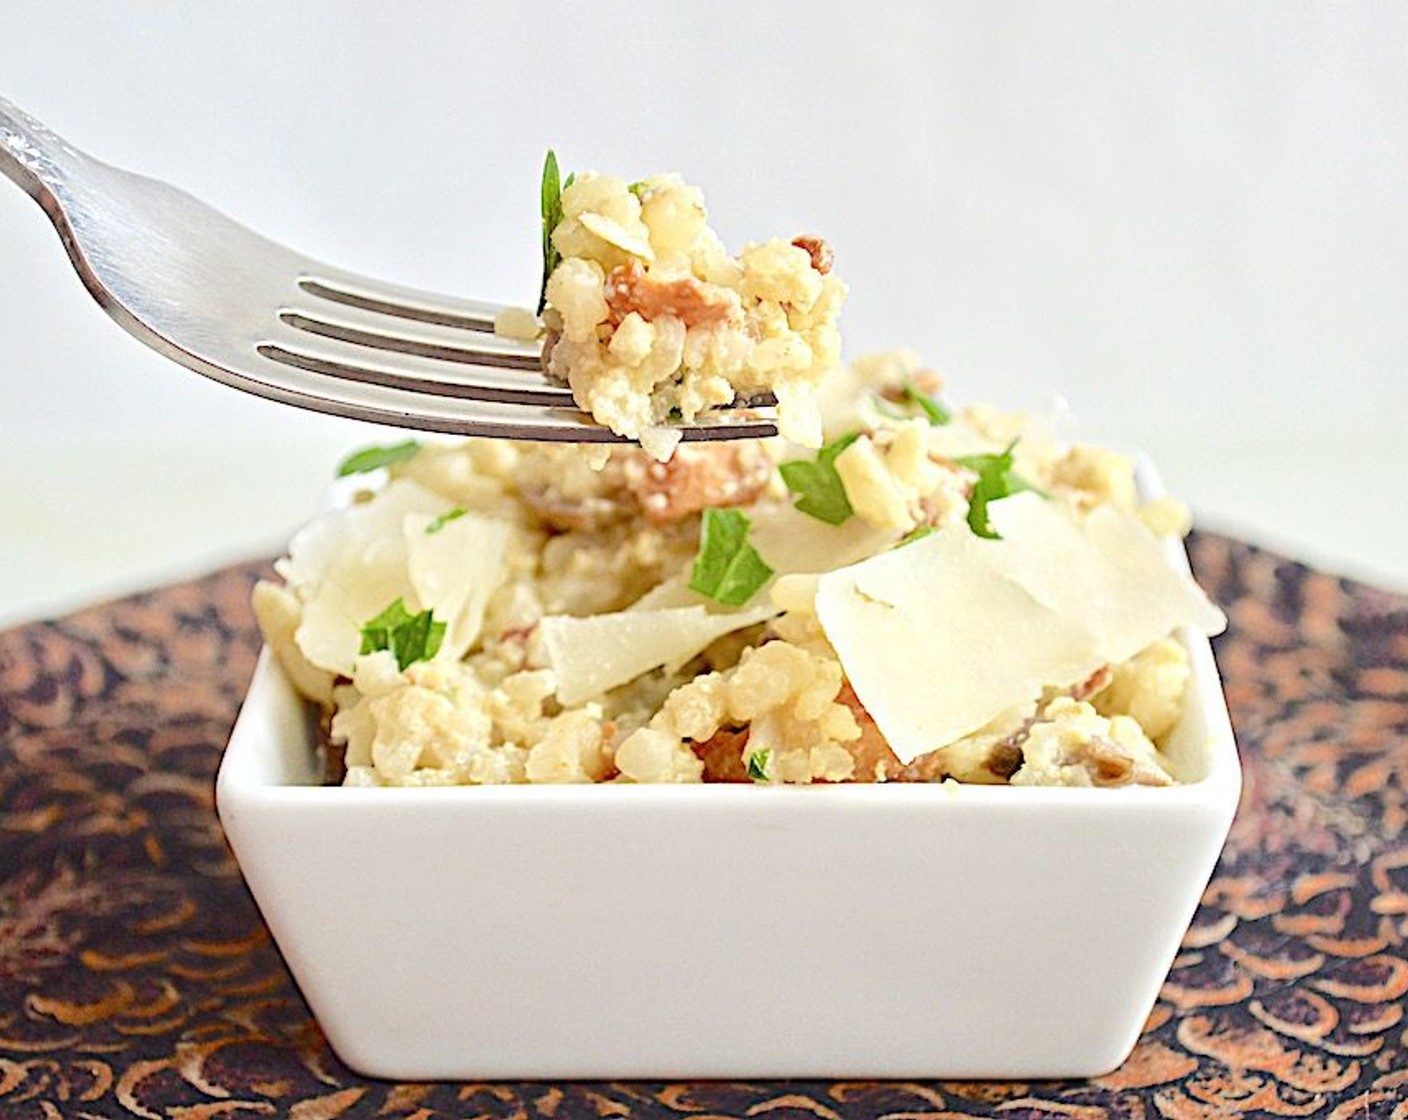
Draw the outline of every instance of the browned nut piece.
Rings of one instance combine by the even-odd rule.
[[[679,319],[687,328],[726,321],[733,312],[733,306],[727,300],[714,297],[693,277],[661,282],[650,278],[639,261],[634,259],[613,269],[607,278],[606,299],[613,323],[618,324],[633,311],[649,322],[669,315]]]
[[[820,274],[825,275],[830,272],[834,264],[834,252],[828,243],[823,239],[809,235],[803,235],[793,239],[791,244],[804,250],[810,255],[812,267]]]

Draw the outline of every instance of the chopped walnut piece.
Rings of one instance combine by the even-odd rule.
[[[1077,700],[1086,700],[1105,689],[1111,682],[1113,678],[1113,671],[1111,666],[1107,664],[1097,669],[1088,677],[1071,688],[1070,695]]]
[[[726,322],[736,308],[720,291],[711,292],[694,277],[686,277],[669,281],[658,281],[650,277],[639,260],[633,258],[609,272],[606,287],[606,299],[613,323],[618,324],[633,312],[649,322],[670,315],[689,327]]]
[[[1005,780],[1010,778],[1022,765],[1024,757],[1020,746],[1008,739],[993,745],[985,762],[987,769],[995,776]]]
[[[765,449],[750,440],[677,447],[671,459],[661,462],[637,448],[618,448],[592,481],[590,492],[583,493],[580,486],[565,494],[552,478],[524,480],[518,486],[520,498],[544,524],[554,529],[577,532],[598,530],[638,515],[655,525],[673,524],[705,509],[751,505],[767,488],[775,464]]]
[[[552,353],[561,340],[562,331],[554,329],[548,329],[544,332],[542,345],[541,362],[542,369],[550,374]]]
[[[632,513],[632,503],[624,500],[626,495],[577,497],[568,498],[551,489],[525,486],[519,488],[519,495],[524,504],[547,526],[553,529],[574,532],[586,532],[598,530],[627,518]]]
[[[656,524],[674,522],[705,509],[744,506],[753,503],[767,488],[774,465],[767,452],[755,443],[739,441],[698,446],[679,446],[669,460],[660,462],[642,453],[627,453],[622,458],[625,486],[633,496],[645,518]]]
[[[835,701],[851,709],[861,733],[859,738],[846,744],[846,748],[855,759],[854,780],[859,781],[897,780],[906,769],[894,753],[873,719],[858,698],[849,682],[844,681]]]
[[[707,782],[724,782],[741,783],[750,781],[742,755],[749,737],[749,728],[736,729],[722,728],[705,741],[689,743],[690,748],[704,765],[703,780]]]
[[[940,782],[951,775],[948,756],[943,748],[921,755],[906,765],[895,755],[872,718],[861,703],[847,681],[835,701],[850,707],[861,730],[860,738],[847,744],[847,748],[855,758],[855,781]],[[1005,781],[1022,765],[1023,757],[1020,745],[1030,725],[1029,719],[1016,731],[992,745],[982,763],[994,779]]]
[[[1076,757],[1087,766],[1095,785],[1101,786],[1125,785],[1131,781],[1134,774],[1135,762],[1128,752],[1113,742],[1098,737],[1092,739]]]
[[[944,389],[944,379],[939,372],[927,369],[917,369],[901,383],[887,383],[878,390],[882,398],[894,404],[902,404],[908,400],[911,389],[930,397],[938,396]]]
[[[943,376],[935,370],[925,368],[916,370],[911,379],[914,386],[918,391],[930,396],[936,396],[943,391],[945,384]]]
[[[332,734],[333,709],[320,707],[318,711],[316,731],[316,744],[322,755],[323,765],[323,779],[325,784],[334,785],[341,785],[347,774],[346,755],[346,742],[335,740]]]
[[[825,275],[830,272],[834,264],[834,253],[830,245],[823,239],[809,235],[802,235],[793,239],[791,244],[806,251],[810,255],[812,268],[821,275]]]
[[[905,781],[938,782],[950,777],[967,782],[1007,782],[1026,761],[1022,746],[1028,735],[1035,717],[1026,717],[1018,721],[1014,729],[999,738],[980,732],[960,742],[928,752],[917,757],[901,771],[897,778]]]

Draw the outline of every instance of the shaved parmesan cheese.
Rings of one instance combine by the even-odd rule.
[[[649,611],[694,606],[699,606],[714,613],[724,613],[736,608],[729,608],[692,590],[688,585],[690,572],[687,570],[656,585],[628,607],[628,611]]]
[[[797,512],[788,505],[758,505],[747,512],[752,522],[748,540],[777,574],[809,572],[828,572],[884,550],[897,541],[901,533],[895,530],[878,528],[859,517],[851,517],[838,526]]]
[[[888,548],[898,540],[900,533],[890,529],[878,529],[859,518],[851,518],[839,527],[799,513],[787,505],[773,504],[753,506],[748,512],[751,522],[748,540],[779,577],[800,573],[822,573],[850,564]],[[689,588],[690,573],[687,569],[655,586],[627,609],[633,611],[702,606],[711,613],[724,613],[731,610]]]
[[[1070,441],[1072,421],[1066,403],[1057,396],[1043,410],[1035,414],[1015,414],[1011,417],[998,419],[997,431],[982,431],[970,416],[959,413],[950,424],[930,426],[926,434],[927,448],[930,454],[949,460],[984,454],[999,454],[1016,439],[1014,454],[1017,473],[1031,480],[1040,470],[1042,464],[1056,458]],[[1021,419],[1020,428],[1010,425],[1019,415]],[[1007,432],[1000,431],[1004,427],[1012,429]]]
[[[252,605],[261,631],[289,678],[302,694],[325,706],[331,706],[333,701],[333,675],[311,665],[296,645],[294,638],[303,610],[297,598],[287,587],[261,579],[255,586],[252,595]]]
[[[420,609],[431,608],[437,620],[446,622],[446,634],[436,657],[441,660],[459,660],[479,637],[487,602],[508,575],[504,557],[512,529],[505,521],[468,511],[430,532],[426,531],[435,519],[425,514],[409,514],[404,518],[403,531],[407,549],[408,576]]]
[[[575,705],[634,680],[637,676],[659,667],[678,668],[724,634],[767,620],[777,612],[765,605],[735,612],[712,614],[700,606],[647,610],[630,610],[584,617],[558,615],[543,618],[539,629],[551,666],[557,678],[557,696],[562,705]]]
[[[1079,524],[1062,513],[1059,506],[1027,493],[990,505],[990,521],[1010,547],[994,550],[998,569],[1018,580],[1038,599],[1066,617],[1078,618],[1092,630],[1103,662],[1120,663],[1183,624],[1212,634],[1222,631],[1227,620],[1196,585],[1189,574],[1170,562],[1168,547],[1136,517],[1113,506],[1099,506]],[[1042,551],[1033,558],[1016,543],[1027,540]]]
[[[279,571],[303,601],[302,618],[294,637],[298,648],[312,664],[336,674],[348,675],[361,646],[361,627],[399,597],[414,611],[422,609],[408,574],[408,552],[403,530],[407,516],[434,517],[451,508],[447,500],[409,480],[394,480],[371,499],[322,516],[299,533],[291,544],[289,558]]]
[[[306,596],[314,592],[330,570],[352,553],[358,553],[388,536],[399,538],[404,514],[415,512],[437,515],[451,508],[447,500],[411,480],[399,479],[389,483],[368,500],[337,508],[313,520],[296,533],[290,543],[287,556],[276,562],[275,569],[286,583]]]
[[[361,627],[398,598],[409,599],[405,552],[398,529],[395,537],[351,555],[327,571],[317,590],[304,604],[302,619],[294,637],[298,648],[311,663],[334,674],[349,675],[361,647]]]
[[[928,434],[927,444],[930,453],[948,459],[956,459],[975,455],[1000,453],[1006,446],[979,432],[961,418],[956,418],[951,424],[942,426],[932,426]]]
[[[592,211],[588,211],[578,215],[578,220],[584,228],[608,243],[648,262],[654,262],[655,254],[648,237],[648,231],[642,226],[640,232],[630,230],[615,220]]]
[[[1037,600],[1017,581],[994,571],[986,541],[973,535],[965,525],[940,531],[901,548],[820,578],[815,602],[819,621],[857,695],[903,763],[973,732],[1004,710],[1034,701],[1049,678],[1078,680],[1100,664],[1092,635]]]
[[[972,733],[1009,708],[1032,703],[1046,686],[1065,687],[1078,682],[1103,663],[1122,660],[1183,624],[1214,633],[1226,623],[1185,572],[1176,568],[1162,544],[1132,516],[1106,506],[1082,524],[1068,519],[1057,506],[1028,492],[993,504],[990,513],[1002,540],[979,539],[961,524],[819,578],[816,600],[817,615],[855,691],[902,762]]]

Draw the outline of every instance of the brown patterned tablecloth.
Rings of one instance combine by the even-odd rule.
[[[1134,1054],[1120,1070],[1089,1082],[387,1083],[359,1078],[333,1056],[287,973],[225,845],[213,808],[213,777],[258,648],[247,592],[264,567],[253,564],[0,634],[0,1117],[432,1117],[1013,1117],[1408,1116],[1408,599],[1336,578],[1225,538],[1204,534],[1192,540],[1197,572],[1232,620],[1216,646],[1246,767],[1245,795],[1227,850]]]

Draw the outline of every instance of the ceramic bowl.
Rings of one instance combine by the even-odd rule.
[[[321,786],[308,711],[267,651],[261,657],[218,776],[218,812],[254,897],[327,1039],[346,1064],[366,1074],[399,1079],[886,1077],[1031,1078],[1097,1075],[1118,1066],[1132,1049],[1218,858],[1239,796],[1240,772],[1223,693],[1207,638],[1184,633],[1193,672],[1184,714],[1167,747],[1181,786],[1092,789],[926,785],[349,788]]]

